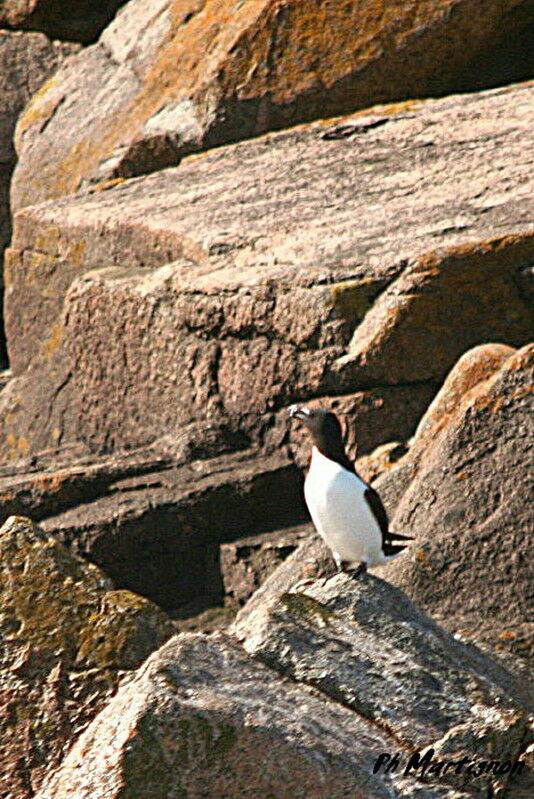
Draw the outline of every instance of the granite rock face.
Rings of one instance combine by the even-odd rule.
[[[16,156],[13,140],[16,122],[23,108],[51,74],[55,72],[64,59],[78,49],[76,45],[52,42],[40,33],[19,33],[0,30],[0,276],[3,276],[3,252],[11,237],[11,220],[9,196],[11,178],[16,161]],[[3,339],[0,345],[0,366],[5,365],[7,359]],[[0,2],[0,29],[2,25],[1,11],[2,5]],[[0,316],[0,326],[3,327],[2,318]],[[4,277],[0,277],[1,287]]]
[[[480,758],[515,759],[522,747],[528,724],[524,712],[518,709],[523,700],[514,696],[513,678],[474,648],[459,643],[413,605],[401,591],[371,576],[355,581],[344,574],[303,587],[294,586],[290,591],[265,598],[253,608],[244,607],[231,628],[247,651],[284,675],[311,686],[368,719],[393,736],[400,746],[417,751],[431,746],[439,757],[462,753],[472,757],[475,751]],[[477,786],[469,785],[469,779],[448,775],[455,787],[471,790],[473,796],[486,796],[490,784],[482,779]]]
[[[323,797],[361,799],[464,799],[488,796],[488,790],[501,791],[507,775],[490,774],[474,780],[435,772],[423,781],[403,771],[412,753],[432,744],[438,760],[504,760],[515,761],[522,748],[527,719],[511,675],[473,648],[458,643],[413,606],[399,590],[368,576],[358,585],[343,575],[322,586],[317,582],[305,592],[288,593],[264,605],[260,614],[237,623],[235,630],[244,643],[245,651],[228,635],[180,635],[165,644],[117,694],[81,736],[38,795],[39,799],[61,799],[76,793],[77,798],[137,796],[275,797]],[[403,761],[398,772],[372,774],[379,753],[398,752]],[[414,702],[414,690],[422,700]]]
[[[368,438],[368,448],[409,436],[438,385],[464,348],[494,337],[516,346],[532,334],[529,267],[534,253],[529,178],[531,166],[523,141],[532,127],[532,84],[500,90],[382,110],[382,127],[362,130],[358,116],[345,122],[339,139],[340,123],[319,123],[192,157],[179,167],[95,193],[24,209],[18,214],[6,271],[6,323],[13,379],[2,395],[1,453],[12,458],[82,440],[96,451],[141,446],[190,425],[238,428],[245,437],[260,439],[271,424],[270,414],[296,400],[374,390],[359,403],[362,417],[377,404],[389,409],[386,436]],[[411,399],[395,401],[407,385]]]
[[[469,351],[458,361],[422,418],[408,453],[384,469],[375,484],[389,512],[391,529],[415,538],[407,553],[391,563],[377,568],[377,573],[401,588],[417,603],[450,630],[501,649],[532,657],[532,600],[530,559],[534,529],[531,511],[533,486],[531,474],[533,423],[532,391],[534,346],[529,344],[518,350],[502,344],[484,344]],[[251,613],[275,596],[288,591],[295,582],[331,573],[334,564],[319,536],[310,536],[258,589],[241,613]]]
[[[376,483],[393,510],[392,528],[416,537],[411,556],[385,566],[385,578],[402,587],[414,601],[455,629],[474,633],[496,645],[507,645],[524,654],[532,654],[531,595],[532,580],[530,557],[534,534],[534,524],[531,511],[534,498],[532,472],[534,344],[515,351],[493,346],[481,347],[465,355],[454,368],[441,391],[421,421],[412,449]]]
[[[428,0],[395,3],[337,0],[321,5],[312,0],[289,0],[282,5],[274,0],[229,4],[223,0],[130,0],[95,44],[61,72],[33,102],[18,126],[17,147],[20,159],[15,178],[12,204],[18,208],[40,200],[71,193],[106,180],[143,174],[178,163],[184,155],[313,119],[346,113],[381,102],[463,90],[480,84],[485,54],[492,54],[512,37],[520,38],[532,23],[532,8],[528,0],[448,0],[438,3]],[[61,10],[66,2],[32,2],[33,7]],[[101,18],[120,4],[109,1],[92,13]],[[91,22],[85,2],[76,14],[79,20]],[[79,24],[65,15],[66,26]]]
[[[257,535],[222,544],[220,550],[221,572],[224,590],[224,598],[226,606],[232,609],[236,609],[243,605],[265,580],[310,534],[310,525],[300,525],[277,532]]]
[[[0,756],[3,788],[12,799],[25,799],[35,794],[46,774],[56,766],[65,749],[102,707],[117,688],[121,676],[135,669],[173,633],[172,625],[163,612],[150,602],[127,591],[114,590],[111,582],[99,569],[72,555],[53,539],[23,517],[10,517],[0,530]]]
[[[219,553],[220,543],[288,526],[305,517],[300,495],[300,475],[286,447],[269,455],[253,450],[240,450],[203,458],[180,459],[174,447],[155,449],[98,457],[92,455],[64,458],[62,463],[50,456],[6,466],[0,474],[0,498],[4,515],[19,513],[30,514],[54,538],[104,569],[117,585],[149,597],[167,609],[175,611],[185,604],[193,603],[201,608],[222,603],[224,587]]]
[[[434,253],[419,259],[383,292],[354,334],[346,355],[339,360],[335,368],[345,375],[352,375],[364,385],[372,384],[405,383],[412,379],[415,370],[420,380],[439,379],[467,349],[481,341],[502,341],[517,345],[529,340],[534,332],[534,307],[525,294],[520,281],[523,276],[533,281],[529,265],[533,239],[513,236],[472,246],[459,247],[444,253]]]
[[[124,4],[125,0],[100,0],[96,3],[90,0],[0,0],[0,27],[43,32],[52,38],[87,43],[95,40],[99,34],[112,19],[118,8]]]

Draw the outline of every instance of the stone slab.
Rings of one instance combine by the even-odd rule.
[[[231,4],[223,0],[130,0],[94,46],[88,48],[74,64],[64,69],[29,108],[18,128],[17,146],[20,159],[14,183],[13,200],[16,207],[73,192],[109,179],[145,174],[178,163],[183,155],[322,117],[343,114],[381,102],[461,91],[492,85],[491,69],[495,81],[511,82],[510,61],[522,61],[510,52],[510,39],[523,42],[520,53],[529,58],[524,41],[533,19],[530,0],[444,0],[399,0],[395,2],[334,0],[319,5],[313,0],[253,0]],[[85,22],[88,2],[77,3],[77,20],[64,13],[63,28]],[[102,17],[119,4],[108,0],[86,17]],[[65,2],[46,3],[57,22]],[[528,67],[514,70],[518,80],[529,76]],[[45,0],[32,0],[32,6],[45,7]]]
[[[82,439],[97,449],[139,446],[191,422],[251,427],[260,416],[296,400],[385,386],[422,385],[428,396],[464,349],[492,336],[516,346],[532,334],[530,271],[534,248],[530,154],[524,144],[534,120],[531,83],[488,92],[381,109],[382,126],[361,129],[361,118],[313,124],[186,159],[177,169],[125,182],[89,196],[64,199],[20,211],[7,267],[6,323],[14,379],[2,396],[3,428],[1,451],[10,457]],[[421,412],[418,405],[404,430],[417,422]],[[395,357],[401,338],[403,358]]]

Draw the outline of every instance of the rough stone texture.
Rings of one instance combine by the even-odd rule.
[[[103,180],[142,174],[178,163],[182,155],[309,120],[349,112],[375,103],[482,87],[485,55],[529,29],[534,14],[530,0],[441,0],[400,0],[396,2],[337,0],[324,4],[311,0],[260,0],[231,4],[223,0],[131,0],[94,46],[86,50],[73,66],[63,69],[32,104],[19,125],[17,147],[20,157],[13,194],[15,207],[70,193]],[[531,77],[526,65],[515,79]]]
[[[532,370],[533,344],[518,351],[500,344],[487,344],[467,352],[457,363],[422,419],[408,453],[382,471],[375,484],[389,511],[392,529],[416,538],[406,555],[378,569],[379,574],[404,589],[411,598],[459,635],[528,657],[532,655],[532,597],[529,552],[532,545],[533,524],[532,519]],[[311,535],[261,586],[241,613],[251,612],[300,581],[331,573],[334,565],[325,546],[317,535]],[[373,473],[372,459],[364,458],[357,465],[369,480]]]
[[[134,669],[172,634],[173,628],[165,614],[150,602],[129,592],[113,590],[110,580],[97,568],[72,555],[28,520],[20,517],[11,517],[0,530],[0,755],[3,795],[18,799],[32,796],[48,771],[56,766],[66,747],[103,706],[116,689],[121,676]]]
[[[525,655],[532,653],[532,591],[531,552],[534,529],[532,506],[534,499],[532,473],[534,345],[529,345],[511,354],[503,348],[485,347],[463,356],[422,421],[413,447],[398,465],[377,481],[377,486],[393,511],[392,528],[416,537],[411,556],[387,565],[383,572],[387,579],[404,588],[412,599],[454,629],[484,637],[494,645],[509,646]],[[496,368],[490,377],[492,360]]]
[[[523,298],[518,297],[519,265],[527,267],[532,259],[533,238],[511,238],[502,240],[494,240],[475,247],[459,247],[445,254],[438,252],[419,259],[385,290],[355,332],[347,353],[336,365],[336,369],[364,384],[405,383],[414,373],[414,360],[420,380],[438,379],[464,351],[479,341],[499,340],[517,344],[529,340],[534,333],[534,306]]]
[[[296,527],[283,530],[275,534],[256,535],[221,545],[221,569],[226,605],[232,609],[243,605],[274,569],[310,534],[309,524]]]
[[[356,582],[346,575],[338,575],[326,581],[317,581],[307,588],[272,596],[252,610],[246,608],[237,618],[233,630],[248,652],[292,679],[308,684],[374,722],[381,729],[392,735],[401,747],[420,749],[431,746],[439,757],[456,757],[461,753],[486,759],[515,760],[520,752],[528,725],[528,709],[520,711],[521,691],[510,675],[474,648],[459,643],[413,605],[401,591],[369,575]],[[474,782],[468,778],[449,774],[443,778],[470,792],[472,796],[487,796],[491,785],[483,778]]]
[[[460,404],[465,402],[473,389],[480,391],[482,382],[491,379],[509,357],[515,353],[514,348],[501,344],[490,344],[480,345],[469,350],[459,359],[447,377],[437,395],[427,409],[418,426],[412,451],[411,458],[417,450],[420,454],[426,445],[433,439],[454,414]]]
[[[16,161],[16,156],[13,141],[16,121],[27,102],[66,57],[78,48],[74,45],[49,41],[44,35],[36,33],[24,34],[0,30],[0,284],[3,284],[3,252],[11,237],[11,224],[9,194],[11,177]],[[0,346],[0,365],[6,363],[5,345],[2,338]],[[2,5],[0,1],[0,28],[2,25]],[[3,328],[2,317],[0,312],[0,328]]]
[[[39,459],[32,465],[27,461],[20,462],[18,475],[11,465],[3,468],[4,476],[0,476],[0,497],[4,513],[31,513],[45,530],[77,553],[86,556],[105,570],[118,585],[145,595],[172,611],[193,602],[201,608],[222,602],[223,590],[219,559],[219,543],[294,524],[305,515],[301,500],[301,478],[285,447],[277,453],[263,456],[256,451],[241,451],[178,463],[172,450],[164,454],[156,449],[99,458],[92,456],[65,459],[62,465],[53,457],[47,466],[45,459]]]
[[[70,799],[75,792],[76,799],[147,797],[166,799],[171,796],[244,799],[267,797],[306,799],[409,799],[467,799],[468,793],[457,793],[441,784],[426,787],[412,779],[371,774],[377,752],[399,747],[388,735],[352,711],[304,686],[282,679],[275,672],[249,658],[231,639],[223,636],[182,635],[172,639],[146,663],[133,681],[124,686],[72,749],[57,772],[37,799]]]
[[[248,618],[271,602],[277,597],[299,586],[306,586],[318,577],[325,578],[334,574],[337,570],[336,566],[327,547],[310,523],[308,528],[309,534],[305,541],[274,570],[251,596],[239,613],[240,625],[246,624]]]
[[[531,83],[480,94],[382,109],[382,127],[361,130],[361,119],[311,125],[190,158],[179,167],[83,197],[65,199],[20,211],[7,264],[6,320],[13,379],[2,395],[1,453],[13,457],[82,439],[96,450],[140,446],[193,421],[199,426],[229,424],[250,432],[262,415],[296,400],[368,389],[386,392],[415,384],[412,417],[387,434],[396,441],[410,435],[431,393],[464,348],[492,336],[514,345],[527,341],[532,331],[528,269],[534,254],[530,157],[524,142],[534,124]],[[402,360],[395,352],[402,336]],[[404,400],[394,412],[406,414]],[[364,353],[358,341],[370,342]]]
[[[44,31],[49,37],[85,43],[94,41],[102,30],[112,19],[118,8],[124,4],[125,0],[99,0],[95,4],[94,0],[0,0],[0,27]]]

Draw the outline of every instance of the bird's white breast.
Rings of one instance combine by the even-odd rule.
[[[369,566],[383,561],[382,538],[379,526],[364,496],[367,486],[359,477],[323,455],[317,448],[313,446],[311,463],[304,487],[305,498],[313,521],[318,531],[338,559],[352,563],[366,561]]]

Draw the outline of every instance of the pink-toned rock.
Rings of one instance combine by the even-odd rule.
[[[73,53],[79,48],[75,45],[52,42],[40,33],[18,33],[0,30],[0,284],[3,284],[3,252],[11,237],[11,221],[9,195],[11,177],[16,161],[13,139],[17,119],[30,98],[68,55]],[[0,343],[0,365],[7,361],[3,339]],[[2,2],[0,2],[0,29],[2,26]],[[2,317],[0,313],[0,328],[3,327]]]
[[[467,351],[458,361],[445,380],[439,392],[427,409],[418,426],[416,433],[416,442],[417,448],[422,448],[426,440],[434,438],[443,427],[457,411],[460,404],[465,403],[472,391],[481,392],[481,382],[491,379],[504,363],[515,352],[514,348],[501,344],[483,344]]]
[[[20,159],[14,182],[13,201],[15,208],[72,192],[106,180],[142,174],[176,164],[185,154],[318,118],[347,113],[376,103],[463,90],[480,84],[486,52],[492,54],[511,37],[520,37],[529,26],[528,0],[458,0],[395,2],[334,0],[319,5],[313,0],[250,0],[232,5],[224,0],[130,0],[94,46],[86,50],[74,64],[64,69],[32,104],[19,124],[17,144]],[[94,13],[101,16],[119,4],[107,2]],[[77,25],[65,14],[65,27]],[[79,17],[87,11],[83,2]]]
[[[185,634],[173,638],[147,661],[134,680],[126,684],[71,749],[61,766],[35,799],[93,799],[102,795],[109,799],[130,796],[163,799],[176,796],[245,799],[267,796],[300,799],[410,799],[468,799],[470,794],[436,779],[431,786],[401,774],[372,774],[377,753],[399,747],[381,727],[322,693],[282,676],[249,656],[232,638],[219,634],[209,636]],[[494,712],[503,726],[495,737],[495,751],[501,751],[503,738],[508,740],[509,752],[515,752],[522,724],[517,715],[501,707]]]
[[[377,485],[393,511],[392,528],[415,537],[408,556],[385,566],[383,576],[403,588],[420,605],[444,621],[448,628],[526,655],[532,655],[531,592],[530,552],[534,535],[531,509],[534,498],[531,475],[534,423],[532,387],[534,383],[534,344],[515,351],[489,344],[466,354],[454,368],[420,425],[413,446],[397,466],[378,479]]]
[[[285,529],[275,533],[252,536],[221,545],[220,554],[221,575],[223,581],[225,606],[235,609],[243,605],[272,572],[295,550],[300,543],[310,535],[310,525],[303,525],[298,527]]]
[[[190,158],[177,168],[85,196],[60,200],[20,211],[7,264],[6,318],[13,379],[2,395],[0,450],[8,458],[82,440],[99,450],[140,446],[192,424],[239,429],[245,437],[259,437],[269,425],[269,415],[293,401],[362,391],[351,406],[361,413],[365,449],[410,435],[433,391],[465,348],[491,337],[515,345],[529,339],[532,330],[528,268],[534,254],[528,183],[531,167],[523,142],[532,125],[531,85],[383,110],[384,125],[340,139],[329,136],[340,124],[315,124]],[[365,428],[365,405],[375,429]],[[383,420],[374,404],[383,402]],[[388,436],[376,435],[385,424]]]
[[[521,270],[527,266],[534,250],[534,237],[512,236],[501,239],[434,252],[416,260],[382,294],[355,333],[346,353],[336,364],[335,370],[363,384],[405,384],[414,374],[414,363],[420,380],[438,379],[468,349],[480,341],[496,340],[518,345],[529,340],[534,333],[533,308],[527,297],[518,292],[518,280]]]
[[[179,453],[176,443],[167,442],[167,446],[107,456],[65,454],[62,460],[51,455],[4,466],[0,471],[0,500],[5,514],[31,514],[47,533],[103,568],[117,586],[148,596],[167,609],[180,612],[185,604],[202,608],[222,603],[224,589],[219,562],[219,543],[289,526],[306,518],[301,499],[300,475],[284,446],[269,455],[256,449],[227,452],[210,457],[208,451]]]

